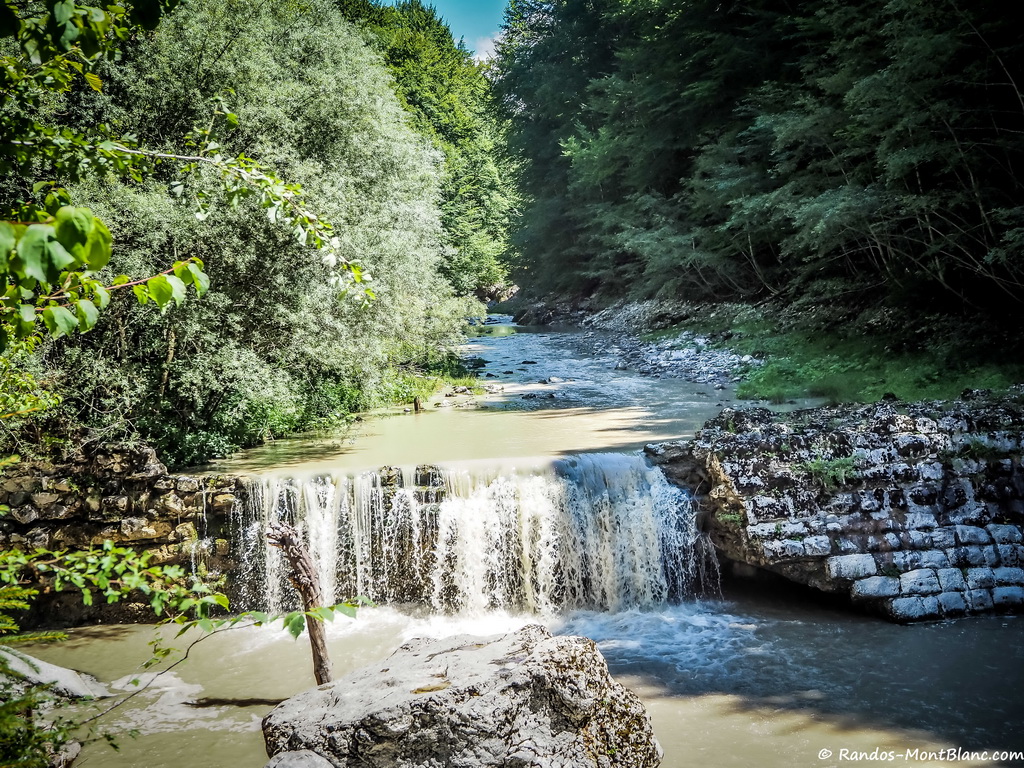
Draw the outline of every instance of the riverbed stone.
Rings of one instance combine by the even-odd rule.
[[[93,677],[62,667],[41,660],[20,652],[16,654],[7,649],[0,647],[0,656],[14,674],[12,679],[32,685],[44,686],[56,695],[67,698],[78,699],[91,699],[108,697],[112,695],[106,688]]]
[[[283,752],[276,755],[267,763],[266,768],[335,768],[334,763],[310,750],[293,751]]]
[[[939,593],[941,590],[935,571],[928,569],[920,569],[903,573],[900,578],[900,584],[901,592],[906,595],[929,595]]]
[[[392,657],[286,700],[263,719],[263,729],[269,756],[306,749],[328,759],[335,767],[358,765],[368,768],[480,768],[504,766],[572,766],[582,768],[656,768],[663,756],[644,708],[637,696],[610,678],[605,661],[591,639],[554,636],[537,624],[506,635],[489,637],[460,636],[436,640],[415,640],[401,647]]]

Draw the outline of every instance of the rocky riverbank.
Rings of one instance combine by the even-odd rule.
[[[241,481],[234,477],[170,474],[149,446],[90,443],[62,461],[24,461],[6,468],[0,480],[0,503],[11,510],[0,519],[0,549],[84,550],[109,541],[149,553],[151,564],[180,564],[213,582],[230,567],[227,519],[241,490]],[[101,601],[86,607],[77,591],[54,592],[45,582],[24,625],[66,626],[96,621],[136,621],[151,615],[147,603],[130,601],[108,605]]]
[[[1024,470],[1020,461],[1024,442],[1024,391],[1001,398],[973,392],[959,401],[820,408],[781,416],[763,409],[725,410],[689,440],[650,446],[647,453],[678,483],[695,490],[705,515],[705,526],[722,558],[743,576],[767,571],[901,622],[1024,609]]]
[[[574,325],[587,329],[579,336],[579,346],[587,352],[596,355],[613,355],[616,359],[616,367],[659,378],[676,378],[724,389],[729,384],[741,381],[744,373],[751,368],[763,364],[763,360],[751,355],[740,355],[715,346],[709,337],[689,331],[673,331],[661,335],[657,333],[693,316],[700,309],[686,303],[649,300],[640,302],[623,303],[592,313],[584,309],[551,307],[545,304],[534,305],[516,315],[516,320],[522,324]]]

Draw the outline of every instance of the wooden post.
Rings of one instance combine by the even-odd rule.
[[[281,522],[273,522],[268,526],[267,535],[269,544],[280,549],[290,565],[289,580],[300,596],[305,611],[310,611],[322,606],[323,600],[322,589],[310,555],[297,530],[293,527]],[[326,635],[323,621],[307,616],[306,621],[311,646],[314,674],[318,686],[332,681],[331,665],[326,644]]]

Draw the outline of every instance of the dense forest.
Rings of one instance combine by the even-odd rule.
[[[109,287],[120,272],[136,281],[165,271],[172,262],[204,265],[209,290],[202,298],[141,304],[125,290],[114,294],[88,334],[61,333],[37,343],[31,336],[5,352],[5,389],[36,397],[31,418],[5,420],[7,449],[23,452],[40,439],[65,436],[82,426],[98,439],[145,438],[176,464],[197,462],[273,436],[342,421],[358,409],[411,398],[423,374],[447,369],[465,317],[482,311],[477,299],[502,286],[512,188],[500,148],[504,134],[489,110],[489,86],[482,69],[432,9],[415,0],[391,6],[370,2],[245,3],[238,0],[215,0],[168,7],[151,33],[125,25],[115,51],[91,59],[90,80],[73,72],[61,87],[25,86],[34,71],[30,46],[19,54],[11,40],[4,51],[13,62],[29,59],[28,75],[3,98],[5,151],[0,157],[0,206],[14,212],[42,201],[49,188],[40,181],[56,177],[64,197],[94,214],[111,232],[113,259],[95,276]],[[77,152],[20,153],[14,149],[23,135],[73,137]],[[225,184],[223,163],[243,163],[242,183],[254,180],[247,162],[273,173],[271,190],[255,196],[236,178]],[[148,153],[148,167],[100,161],[110,138]],[[269,201],[300,187],[305,208],[298,226]],[[330,221],[334,256],[322,257],[302,229]],[[61,318],[59,300],[43,316]],[[61,53],[47,64],[60,72]],[[48,30],[60,9],[42,21]]]
[[[900,324],[917,312],[1017,314],[1024,299],[1024,213],[1021,176],[1024,142],[1024,42],[999,3],[921,0],[707,2],[700,0],[511,0],[498,50],[495,84],[511,128],[511,147],[525,160],[522,184],[527,203],[515,241],[522,259],[516,276],[528,289],[580,296],[689,298],[697,300],[774,299],[807,307],[831,304],[888,310]]]

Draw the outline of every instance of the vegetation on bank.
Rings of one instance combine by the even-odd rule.
[[[706,336],[713,344],[764,361],[748,367],[737,389],[738,398],[782,402],[799,398],[824,398],[830,403],[875,402],[890,394],[906,401],[955,398],[967,389],[1003,390],[1024,381],[1024,362],[1005,351],[1013,348],[1012,330],[993,324],[981,324],[977,318],[959,319],[936,315],[908,324],[900,322],[898,312],[882,310],[852,317],[840,308],[820,307],[813,310],[769,304],[758,305],[726,303],[696,306],[671,328],[648,334],[654,340],[686,330]]]

